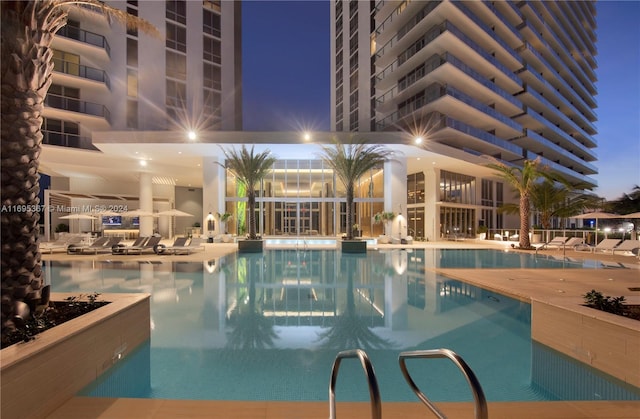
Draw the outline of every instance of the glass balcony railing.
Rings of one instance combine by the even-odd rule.
[[[526,129],[526,136],[531,139],[535,141],[539,144],[572,161],[576,162],[576,164],[581,165],[597,173],[597,168],[592,164],[575,154],[574,154],[543,137],[530,129]],[[595,156],[589,155],[589,157],[595,158]]]
[[[107,73],[102,70],[89,67],[75,63],[58,59],[53,59],[54,66],[54,70],[62,73],[104,83],[110,91],[110,80]]]
[[[492,118],[518,131],[522,131],[521,125],[496,110],[450,86],[445,86],[435,83],[426,88],[423,92],[424,94],[405,107],[397,110],[379,122],[385,127],[394,123],[417,110],[445,96],[450,96],[470,106]]]
[[[554,124],[550,121],[533,110],[528,107],[525,111],[526,114],[537,121],[542,125],[544,130],[550,131],[555,134],[555,136],[565,142],[570,144],[575,147],[581,150],[586,155],[592,156],[591,151],[584,145],[583,145],[564,131],[559,128]]]
[[[107,122],[111,123],[110,112],[104,105],[83,101],[75,98],[71,98],[53,94],[48,94],[45,99],[45,106],[49,106],[55,108],[104,118]]]
[[[519,62],[523,62],[521,58],[511,46],[510,46],[503,40],[482,21],[465,6],[463,2],[459,1],[453,1],[452,3],[468,18],[472,21],[479,27],[489,36],[495,41],[515,59]]]
[[[51,131],[42,130],[43,138],[43,144],[67,147],[89,150],[98,150],[92,143],[91,138],[86,137],[82,137],[76,134],[63,133]]]
[[[394,21],[396,17],[400,15],[411,1],[412,0],[405,0],[400,3],[388,17],[375,29],[375,34],[379,35]]]
[[[104,49],[109,57],[110,55],[110,47],[105,37],[101,35],[91,32],[72,26],[67,25],[60,29],[57,33],[58,35],[79,41],[85,43],[99,47]]]

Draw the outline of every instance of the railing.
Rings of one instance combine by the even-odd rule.
[[[368,356],[363,350],[357,349],[339,352],[336,357],[333,364],[329,389],[330,415],[330,419],[336,419],[336,412],[335,389],[340,363],[345,358],[358,358],[364,370],[367,377],[369,388],[371,404],[372,419],[382,419],[381,401],[378,384],[372,364]]]
[[[480,419],[488,419],[488,410],[485,396],[479,381],[469,366],[458,354],[448,349],[437,349],[433,350],[423,350],[402,352],[399,356],[399,360],[400,368],[406,381],[417,396],[439,419],[446,419],[446,417],[424,394],[414,382],[406,366],[406,359],[417,358],[448,358],[460,369],[464,376],[472,391],[475,403],[475,418]]]
[[[45,105],[55,108],[65,110],[101,117],[107,120],[107,122],[111,123],[110,112],[104,105],[80,100],[76,98],[72,98],[53,94],[48,94],[45,99]]]
[[[88,79],[91,80],[104,83],[109,90],[110,88],[110,81],[107,73],[102,70],[71,62],[58,59],[53,59],[54,65],[54,70],[62,73]]]
[[[110,56],[110,47],[105,37],[101,35],[91,32],[72,26],[67,25],[60,29],[57,33],[58,35],[92,45],[102,48],[104,48],[108,56]]]

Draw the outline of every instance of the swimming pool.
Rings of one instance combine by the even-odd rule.
[[[46,268],[54,292],[149,292],[152,296],[150,341],[81,393],[90,396],[228,400],[326,400],[331,366],[337,351],[358,347],[366,350],[374,363],[383,401],[416,401],[415,396],[404,382],[396,358],[402,350],[449,348],[460,354],[477,374],[489,401],[577,399],[575,395],[565,396],[557,388],[585,389],[580,399],[619,399],[638,398],[637,392],[577,364],[579,383],[570,377],[551,384],[542,374],[550,363],[576,364],[530,341],[530,305],[439,275],[428,269],[436,255],[416,248],[412,251],[372,251],[364,255],[343,255],[334,251],[268,250],[261,254],[231,255],[211,262],[162,262],[152,258],[143,262],[123,261],[50,263]],[[433,400],[450,401],[472,399],[462,376],[446,360],[417,360],[408,364],[419,384]],[[368,389],[356,362],[342,362],[337,391],[338,400],[368,400]],[[590,385],[583,385],[588,374]]]

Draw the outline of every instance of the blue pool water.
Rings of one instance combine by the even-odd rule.
[[[233,255],[206,262],[161,262],[152,257],[142,262],[114,259],[110,261],[47,262],[46,275],[55,292],[146,292],[151,294],[151,340],[80,394],[89,396],[229,400],[327,400],[330,369],[337,352],[358,347],[366,350],[373,362],[384,401],[413,401],[417,400],[405,383],[397,363],[398,354],[405,350],[449,348],[461,355],[476,373],[489,401],[581,399],[639,399],[638,392],[530,341],[530,305],[437,274],[431,267],[469,267],[478,260],[510,263],[493,254],[422,250],[369,251],[366,256],[341,254],[331,250],[298,251],[294,250],[268,250],[261,254]],[[412,360],[408,364],[417,382],[434,401],[471,400],[471,393],[459,372],[447,360]],[[338,400],[368,400],[368,389],[358,363],[345,361],[341,366],[337,389]],[[566,376],[548,375],[549,364],[559,371],[576,371]]]

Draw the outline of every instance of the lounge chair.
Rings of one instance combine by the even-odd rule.
[[[624,241],[617,246],[612,249],[612,254],[615,254],[615,252],[629,252],[633,255],[633,250],[636,249],[640,248],[640,241],[638,240],[634,240],[630,239]]]
[[[158,244],[154,250],[156,254],[160,255],[163,254],[176,254],[190,250],[187,246],[188,237],[179,237],[175,239],[173,244],[169,246],[162,244]]]
[[[548,248],[552,247],[559,248],[557,249],[563,248],[568,240],[568,237],[562,236],[557,236],[559,237],[555,237],[550,241],[548,242],[543,244],[540,248]]]
[[[193,252],[200,250],[205,250],[202,246],[204,243],[204,239],[200,238],[193,238],[190,240],[187,238],[177,238],[171,246],[158,245],[156,252],[158,254],[190,254]]]
[[[83,239],[82,236],[74,235],[66,235],[61,237],[57,240],[52,242],[46,242],[40,243],[39,248],[40,253],[47,253],[52,254],[55,250],[66,251],[70,245],[80,245]]]
[[[613,249],[622,241],[619,239],[604,239],[594,247],[593,246],[589,246],[586,250],[588,250],[594,253],[600,251],[604,252],[611,251],[612,255],[613,253]]]
[[[112,255],[122,255],[129,254],[129,252],[141,252],[149,238],[150,237],[140,236],[129,246],[119,243],[113,246],[112,247]]]
[[[111,252],[113,246],[118,244],[122,239],[119,237],[99,237],[95,242],[90,245],[86,246],[82,246],[70,245],[67,249],[67,254],[96,254],[106,252]]]
[[[136,247],[132,246],[125,248],[124,254],[136,254],[140,255],[144,253],[156,253],[156,249],[160,244],[162,237],[158,236],[150,236],[143,245]],[[115,250],[119,252],[119,249]]]
[[[564,248],[567,249],[578,250],[585,247],[588,247],[585,243],[583,238],[577,237],[572,237],[564,243]]]

